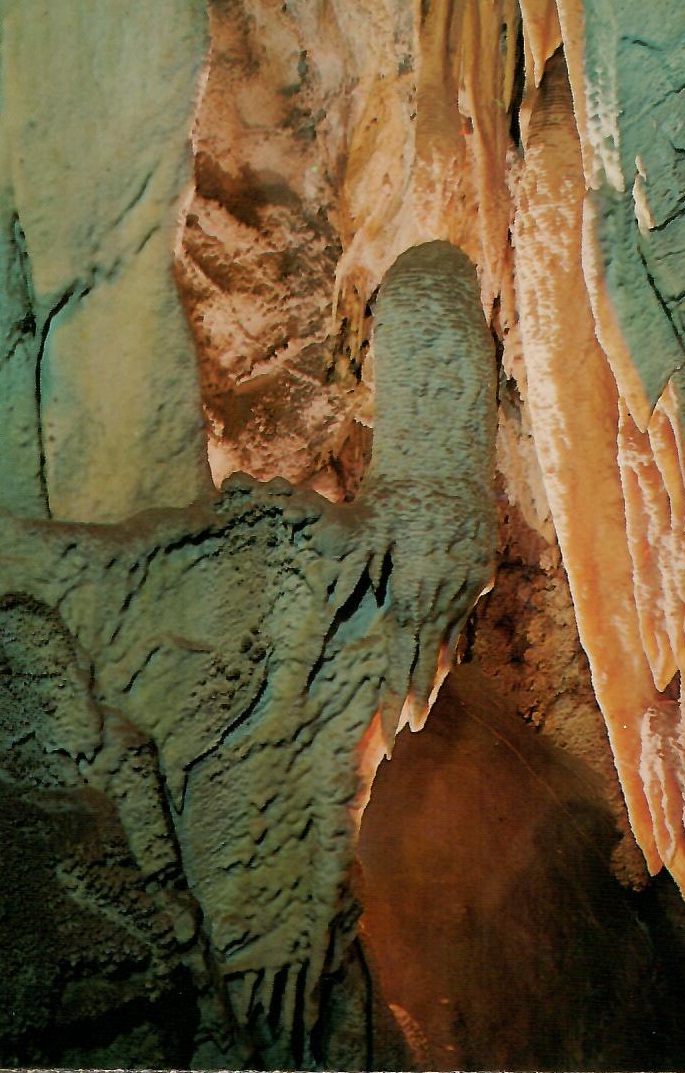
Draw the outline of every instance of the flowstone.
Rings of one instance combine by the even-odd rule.
[[[338,505],[277,480],[262,485],[240,474],[227,480],[220,495],[184,509],[148,511],[118,525],[76,525],[1,517],[0,628],[7,690],[28,674],[41,701],[36,712],[18,708],[12,742],[35,740],[48,756],[70,757],[78,778],[108,794],[117,807],[133,858],[143,875],[174,869],[174,856],[201,911],[215,985],[230,1001],[228,1061],[309,1068],[325,1060],[320,1040],[321,978],[342,966],[354,938],[357,913],[352,881],[359,746],[378,710],[389,750],[407,698],[415,723],[425,714],[442,646],[453,646],[477,598],[492,582],[497,522],[492,487],[496,404],[494,348],[482,314],[475,269],[462,252],[440,240],[407,250],[389,270],[378,297],[374,343],[379,414],[372,462],[355,503]],[[135,741],[139,752],[147,741],[155,754],[139,765],[140,787],[123,763]],[[145,801],[160,800],[154,779],[161,779],[163,807],[146,814]]]

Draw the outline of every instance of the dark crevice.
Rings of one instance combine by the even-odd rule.
[[[131,692],[137,680],[156,654],[160,651],[161,647],[160,645],[155,645],[146,655],[141,665],[133,673],[129,680],[124,686],[122,691],[125,695]]]
[[[393,568],[393,564],[390,550],[387,550],[383,558],[379,580],[375,592],[376,601],[379,608],[382,608],[386,603],[390,578]]]
[[[272,1033],[275,1035],[279,1027],[290,968],[287,966],[278,971],[275,976],[272,991],[271,999],[267,1016],[267,1022]]]
[[[154,236],[154,235],[160,231],[160,226],[157,224],[149,229],[134,249],[134,254],[135,256],[139,255]]]
[[[349,622],[358,611],[360,607],[365,593],[372,584],[367,566],[363,571],[351,594],[336,612],[322,643],[320,652],[308,675],[306,688],[308,692],[326,660],[329,646],[342,626]]]
[[[126,595],[119,609],[115,626],[109,638],[110,645],[116,641],[120,633],[125,620],[123,616],[128,612],[134,600],[141,592],[149,575],[150,568],[160,549],[156,547],[142,560],[137,560],[129,570],[130,576],[142,565],[141,575],[136,584]],[[129,692],[125,687],[124,692]]]
[[[31,309],[23,317],[19,325],[20,330],[23,335],[28,335],[35,336],[36,332],[36,322],[34,313]]]
[[[112,230],[118,227],[122,222],[138,204],[142,200],[148,189],[156,169],[152,168],[145,177],[140,187],[129,203],[125,207],[114,221],[112,225]]]
[[[35,337],[36,333],[35,304],[30,267],[30,261],[27,250],[25,236],[16,212],[12,217],[9,232],[9,245],[13,253],[11,260],[18,268],[19,282],[21,290],[21,304],[24,311],[20,319],[13,327],[12,334],[19,332],[9,351],[3,358],[3,362],[9,362],[20,345],[25,342],[27,336]],[[14,273],[11,267],[10,272]]]
[[[3,364],[8,364],[11,362],[20,346],[25,343],[26,339],[25,334],[19,334],[11,346],[2,356]]]
[[[678,97],[685,92],[685,85],[682,86],[672,87],[665,91],[662,96],[654,100],[650,100],[649,103],[644,105],[641,114],[645,114],[647,111],[651,115],[655,114],[671,97]]]
[[[30,267],[30,260],[27,249],[25,235],[17,213],[12,217],[12,229],[11,242],[15,250],[22,280],[24,284],[24,297],[27,308],[32,311],[35,305]],[[35,318],[31,312],[33,325],[31,334],[35,334]],[[22,331],[24,330],[22,321]]]
[[[278,793],[274,793],[262,804],[258,806],[261,814],[265,813],[270,807],[279,797]]]
[[[17,318],[12,324],[8,339],[9,349],[2,357],[2,364],[10,365],[20,347],[29,346],[32,352],[36,345],[36,334],[35,297],[33,287],[30,261],[25,237],[18,213],[14,212],[9,223],[8,245],[10,254],[10,262],[7,267],[7,278],[4,290],[5,295],[10,301],[10,306],[14,304],[11,299],[12,291],[19,299],[19,309],[16,314]],[[42,462],[41,425],[39,395],[34,387],[33,400],[36,437],[38,456],[34,463],[38,466],[39,495],[47,516],[50,516],[44,477],[44,466]]]
[[[623,44],[636,45],[642,47],[652,52],[662,53],[663,51],[662,47],[658,44],[638,37],[634,35],[627,34],[623,34],[619,36],[618,42],[621,46]]]
[[[314,819],[310,816],[307,820],[304,826],[297,836],[299,842],[303,842],[307,837],[312,829],[314,825]]]
[[[160,549],[164,555],[170,555],[175,551],[184,549],[191,546],[199,547],[211,539],[218,540],[225,536],[229,533],[231,526],[221,525],[207,527],[196,533],[185,534],[179,538],[171,541]]]
[[[243,712],[234,719],[222,732],[219,738],[195,757],[185,768],[185,777],[179,812],[183,811],[188,781],[194,768],[222,746],[228,737],[234,734],[248,722],[264,697],[268,684],[268,676],[265,669],[262,680],[255,695]]]
[[[305,1052],[305,1011],[307,992],[307,985],[308,963],[305,963],[301,968],[296,981],[294,1011],[292,1031],[292,1056],[298,1069],[303,1068],[303,1064]]]
[[[66,291],[47,315],[42,328],[39,347],[36,359],[35,378],[35,393],[37,412],[37,434],[39,454],[39,483],[48,518],[52,518],[47,477],[47,466],[45,436],[43,424],[42,373],[42,368],[48,337],[55,319],[75,297],[78,301],[90,292],[90,287],[86,285],[79,289],[74,285]]]
[[[516,51],[514,76],[510,106],[510,135],[515,146],[521,147],[520,109],[523,97],[525,82],[525,60],[523,24],[520,19],[516,37]]]
[[[462,648],[461,653],[461,663],[469,663],[473,661],[475,647],[477,639],[477,618],[476,609],[474,609],[467,619],[462,633],[461,644]]]
[[[682,220],[685,214],[685,195],[673,211],[661,221],[649,227],[650,233],[663,231],[672,223]]]
[[[501,402],[500,394],[501,390],[502,378],[504,374],[503,362],[504,344],[498,333],[492,325],[490,331],[494,343],[497,374],[496,393],[496,402],[498,409]],[[493,322],[499,315],[500,307],[501,303],[500,296],[496,296],[493,306]],[[511,233],[508,238],[511,244]]]
[[[242,713],[232,721],[228,727],[223,731],[217,745],[207,750],[206,756],[208,755],[223,744],[226,739],[244,725],[250,718],[259,705],[263,698],[267,688],[268,682],[268,676],[265,669],[261,682],[254,697]],[[204,757],[199,756],[193,762],[193,764]],[[188,767],[188,772],[192,769]]]
[[[249,930],[245,930],[242,934],[235,939],[229,941],[221,948],[221,952],[224,956],[225,960],[228,961],[231,954],[239,951],[242,952],[258,941],[259,936],[251,934]],[[235,862],[238,864],[243,864],[243,862]]]
[[[143,561],[137,561],[129,571],[130,576],[140,567],[141,573],[134,587],[126,595],[124,599],[120,610],[120,614],[125,613],[130,607],[134,599],[142,590],[148,578],[151,565],[158,553],[158,549],[156,547]]]

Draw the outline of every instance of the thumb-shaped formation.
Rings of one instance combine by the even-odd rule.
[[[494,348],[480,309],[475,269],[463,254],[443,241],[407,250],[380,291],[376,349],[379,421],[372,467],[356,502],[341,506],[277,480],[264,485],[241,476],[228,481],[220,498],[188,509],[155,511],[118,526],[81,526],[4,519],[0,583],[6,627],[5,659],[18,675],[36,656],[22,650],[41,643],[41,631],[11,629],[19,604],[40,609],[43,633],[52,624],[94,668],[84,703],[97,706],[104,724],[123,720],[153,745],[154,774],[164,789],[168,835],[178,846],[182,871],[201,909],[216,979],[222,980],[230,1002],[236,1061],[305,1067],[320,1061],[313,1032],[320,1015],[321,977],[338,970],[354,937],[355,904],[351,880],[356,832],[351,810],[358,793],[358,748],[377,711],[382,710],[389,749],[407,697],[425,711],[443,645],[453,643],[474,603],[491,580],[496,532],[492,482],[495,419]],[[79,758],[84,782],[97,782],[98,749],[91,720],[82,744],[69,735],[49,745]],[[40,664],[50,663],[52,648],[43,646]]]

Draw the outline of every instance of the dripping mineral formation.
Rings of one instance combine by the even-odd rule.
[[[47,683],[28,687],[32,703],[40,707],[42,693],[69,684],[79,695],[79,721],[56,709],[49,727],[30,728],[43,750],[68,754],[88,787],[105,735],[131,733],[151,743],[146,782],[161,778],[168,804],[167,840],[178,845],[182,871],[202,912],[214,972],[224,979],[235,1025],[246,1041],[262,1039],[260,1061],[270,1066],[317,1062],[310,1035],[319,1019],[319,980],[339,969],[354,933],[352,804],[357,793],[356,751],[377,710],[389,751],[406,701],[417,719],[425,715],[442,648],[454,643],[475,602],[492,580],[496,533],[493,482],[495,416],[494,347],[482,315],[474,268],[465,255],[444,241],[407,250],[390,270],[378,296],[376,342],[377,388],[382,408],[371,467],[354,504],[338,506],[277,479],[264,485],[240,475],[226,481],[219,499],[180,510],[152,511],[115,526],[81,526],[3,518],[0,581],[6,667],[13,678]],[[5,715],[12,748],[23,748],[27,718],[12,701]],[[139,822],[143,781],[127,789],[126,804]],[[135,857],[139,832],[120,819]],[[137,863],[143,872],[150,867],[148,844],[140,847]],[[165,824],[157,803],[159,838]]]

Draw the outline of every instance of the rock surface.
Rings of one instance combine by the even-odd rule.
[[[683,946],[677,937],[685,907],[669,919],[668,901],[677,888],[659,888],[661,926],[646,897],[630,895],[613,877],[610,863],[615,831],[599,782],[588,769],[516,717],[476,661],[457,668],[446,682],[425,729],[416,737],[401,733],[391,762],[382,763],[362,825],[359,849],[365,876],[365,914],[361,927],[378,961],[383,991],[405,1033],[415,1070],[538,1069],[571,1070],[679,1068],[683,1051],[679,993]]]
[[[2,78],[0,128],[2,148],[3,314],[7,341],[3,362],[2,505],[16,513],[95,522],[117,520],[148,507],[186,505],[208,483],[194,349],[175,289],[170,256],[179,222],[179,200],[192,178],[189,133],[196,107],[198,80],[206,52],[206,13],[203,0],[174,0],[165,7],[163,31],[155,4],[127,4],[124,12],[103,0],[55,5],[47,0],[8,1],[2,7]]]
[[[453,1044],[463,1063],[649,1061],[618,1038],[630,1019],[669,1038],[659,1061],[683,1054],[669,1004],[683,973],[662,973],[607,865],[654,904],[651,943],[683,926],[666,880],[648,883],[663,862],[685,884],[683,731],[678,677],[683,669],[682,186],[682,13],[602,0],[325,4],[252,0],[191,0],[111,6],[101,0],[3,0],[0,58],[0,400],[2,827],[17,894],[1,904],[19,939],[5,949],[0,1056],[9,1063],[190,1065],[450,1065]],[[560,829],[560,871],[546,826],[559,830],[570,812],[494,757],[491,739],[475,741],[465,701],[445,732],[455,772],[491,765],[502,808],[521,848],[520,868],[489,874],[503,841],[493,820],[448,799],[461,825],[438,846],[452,905],[466,907],[483,931],[482,982],[468,976],[473,951],[447,912],[424,944],[415,905],[403,931],[418,944],[406,953],[434,977],[416,1005],[355,938],[358,908],[353,844],[377,764],[403,722],[421,726],[460,633],[459,656],[505,692],[502,740],[558,770],[518,713],[600,779],[587,793],[559,760],[558,776],[603,860]],[[539,931],[543,955],[569,957],[560,987],[569,1011],[565,1032],[543,1010],[540,962],[518,979],[502,959],[522,960]],[[377,828],[397,835],[398,856],[430,852],[410,811],[389,805]],[[383,936],[382,900],[394,905],[386,874],[369,893],[369,937]],[[491,1008],[502,1005],[501,981],[513,993],[511,1036],[496,1037]],[[487,850],[467,882],[455,873],[470,832]],[[512,877],[548,893],[506,910]],[[409,1060],[380,996],[379,976],[414,1056]],[[490,585],[499,518],[498,583],[469,619],[474,600]],[[172,272],[171,253],[198,352],[200,377]],[[597,1026],[594,993],[609,999],[610,1021]],[[420,807],[447,801],[439,775]],[[630,989],[652,989],[636,1012]],[[427,736],[428,768],[443,770]],[[192,122],[196,189],[189,189]],[[209,487],[241,469],[217,497]]]
[[[429,5],[413,25],[391,6],[326,15],[245,0],[238,20],[223,3],[212,4],[214,48],[212,72],[198,127],[197,195],[186,236],[182,266],[191,317],[200,337],[214,479],[239,465],[261,478],[282,471],[338,500],[354,493],[366,459],[361,433],[369,419],[368,388],[373,385],[373,355],[369,343],[374,292],[396,251],[423,238],[445,237],[462,243],[478,265],[482,304],[503,344],[503,362],[513,406],[501,409],[497,462],[505,491],[552,548],[558,539],[599,706],[606,721],[632,829],[652,872],[665,860],[679,876],[680,834],[656,845],[654,831],[680,828],[674,812],[664,821],[656,783],[646,792],[639,770],[644,748],[643,715],[663,702],[669,711],[682,629],[680,387],[677,372],[658,402],[645,464],[656,474],[646,492],[625,452],[632,419],[641,430],[680,357],[678,334],[662,316],[654,331],[669,333],[652,365],[640,333],[659,304],[645,286],[654,277],[666,312],[677,302],[677,242],[679,94],[675,79],[679,16],[639,37],[636,6],[572,2],[511,5]],[[298,272],[286,283],[301,353],[318,354],[305,388],[302,372],[278,341],[279,319],[263,320],[285,231],[298,236],[316,209],[319,232],[327,220],[328,244],[287,245]],[[645,882],[595,717],[569,731],[541,713],[540,722],[604,773],[617,822],[625,834],[618,867],[635,882]],[[656,110],[635,103],[633,69],[643,71]],[[308,139],[286,109],[291,99],[311,120]],[[334,311],[343,319],[339,334],[327,318],[335,263]],[[295,425],[284,419],[284,399],[302,405]],[[631,264],[633,247],[657,272]],[[363,25],[378,47],[357,46]],[[607,618],[614,623],[616,643],[605,644]],[[568,376],[570,339],[579,371]],[[587,676],[583,654],[577,653],[577,675]],[[662,242],[659,218],[675,237]],[[642,133],[656,123],[657,141]],[[229,385],[221,403],[216,384]],[[666,444],[664,416],[673,430]],[[296,294],[295,279],[310,281]],[[616,668],[630,667],[629,682]]]
[[[229,1011],[224,1040],[209,1035],[226,1064],[313,1068],[324,1062],[322,981],[344,971],[353,979],[353,943],[358,910],[352,887],[358,747],[379,709],[388,750],[401,719],[424,717],[442,649],[451,646],[492,574],[496,531],[492,476],[495,429],[494,351],[477,298],[476,272],[466,256],[444,241],[409,249],[392,268],[380,292],[375,362],[387,420],[378,425],[374,457],[355,504],[336,505],[277,479],[262,486],[241,474],[227,482],[221,496],[184,510],[147,512],[119,525],[71,525],[2,518],[3,545],[13,551],[0,559],[5,667],[9,688],[26,676],[37,680],[38,708],[18,715],[9,743],[68,754],[83,780],[109,796],[140,874],[154,879],[170,870],[189,891],[202,916],[202,939],[193,944],[196,960],[207,946],[194,986],[205,989],[209,970]],[[435,382],[458,414],[462,435],[445,437],[445,424],[433,425]],[[138,771],[130,749],[107,738],[115,730],[139,742]],[[52,709],[66,686],[75,710]]]

